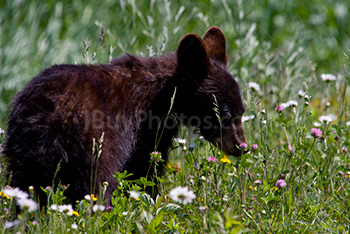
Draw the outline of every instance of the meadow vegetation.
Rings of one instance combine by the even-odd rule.
[[[115,177],[119,185],[114,193],[113,206],[109,207],[103,206],[103,189],[109,184],[104,184],[100,196],[90,194],[70,207],[62,195],[67,185],[60,185],[55,189],[43,188],[49,196],[47,209],[40,209],[35,202],[35,191],[24,194],[8,186],[4,174],[6,163],[0,163],[0,233],[217,233],[350,233],[350,159],[348,151],[350,146],[349,78],[350,60],[350,2],[338,0],[283,1],[277,0],[249,0],[151,1],[122,0],[118,1],[39,1],[0,1],[0,128],[6,131],[7,117],[10,111],[11,98],[42,70],[54,64],[67,63],[107,63],[111,58],[127,53],[149,56],[154,56],[176,50],[176,46],[183,35],[190,32],[202,35],[209,26],[215,25],[220,27],[226,36],[229,60],[229,70],[240,84],[246,109],[244,127],[250,151],[239,158],[225,155],[203,139],[195,129],[182,128],[171,152],[166,175],[159,178],[159,195],[154,199],[143,191],[144,186],[154,184],[144,179],[135,184],[128,180],[128,173],[117,173]],[[157,152],[149,152],[154,166],[161,158]],[[0,131],[0,146],[5,143],[5,132]]]

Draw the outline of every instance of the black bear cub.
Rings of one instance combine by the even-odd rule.
[[[56,65],[45,70],[29,82],[27,86],[15,96],[8,124],[7,141],[4,154],[9,164],[8,168],[12,186],[25,190],[32,185],[40,195],[41,187],[59,183],[69,186],[66,192],[67,197],[74,201],[98,190],[90,191],[92,174],[92,169],[97,170],[94,187],[98,188],[105,181],[110,183],[104,197],[109,204],[113,191],[116,187],[116,182],[113,176],[117,170],[121,172],[125,170],[133,174],[132,179],[149,176],[150,160],[150,152],[158,150],[166,161],[168,151],[181,123],[199,128],[202,135],[209,141],[221,148],[226,154],[238,156],[242,154],[238,146],[246,143],[241,121],[241,117],[244,111],[240,89],[236,81],[227,69],[226,38],[218,27],[210,27],[202,38],[195,34],[189,34],[183,37],[176,52],[157,57],[140,57],[127,54],[112,60],[108,65]],[[94,137],[97,141],[103,134],[102,152],[98,159],[93,157],[92,150]],[[54,175],[59,163],[61,167],[54,178]]]

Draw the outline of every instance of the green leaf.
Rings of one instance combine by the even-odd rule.
[[[161,207],[158,209],[157,209],[156,213],[157,215],[160,214],[170,213],[175,212],[182,209],[182,207],[178,205],[171,203],[165,206]]]
[[[156,233],[156,228],[162,223],[163,219],[163,215],[158,215],[153,218],[148,226],[148,230],[147,233]]]

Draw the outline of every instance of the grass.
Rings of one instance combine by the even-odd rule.
[[[257,150],[238,158],[228,157],[229,161],[221,162],[222,156],[208,143],[184,128],[178,136],[188,141],[173,144],[178,148],[170,152],[170,161],[167,175],[160,179],[159,196],[154,200],[142,191],[143,184],[152,183],[146,180],[140,185],[129,183],[126,174],[117,174],[116,178],[120,185],[114,195],[114,206],[107,212],[93,212],[93,206],[102,202],[100,198],[80,201],[73,207],[76,213],[71,216],[53,209],[30,212],[22,210],[18,216],[14,215],[14,200],[0,195],[0,232],[55,233],[227,233],[350,233],[350,160],[348,151],[350,140],[349,94],[347,90],[349,81],[350,29],[347,24],[350,18],[348,2],[335,0],[303,1],[226,1],[153,1],[83,1],[56,1],[1,1],[0,7],[0,127],[5,129],[11,98],[33,77],[43,69],[57,63],[106,63],[111,58],[127,52],[144,55],[156,55],[175,50],[180,38],[187,33],[192,32],[202,35],[209,26],[217,24],[224,32],[227,39],[230,72],[235,76],[241,87],[246,108],[245,116],[254,115],[253,119],[246,121],[244,127],[249,145],[258,144]],[[168,193],[177,186],[186,186],[197,196],[191,203],[184,205],[170,198]],[[51,197],[50,204],[62,205],[66,203],[61,195],[65,187],[54,191],[47,189]],[[310,134],[315,122],[321,122],[319,127],[323,133],[321,138],[315,138]],[[294,99],[298,105],[275,111],[276,106]],[[333,113],[337,119],[327,124],[319,121],[319,117]],[[326,82],[321,79],[323,72],[336,75],[336,81]],[[249,87],[249,81],[260,84],[260,91]],[[278,179],[284,179],[286,186],[282,188],[275,186]],[[127,196],[133,190],[140,194],[138,200]],[[5,229],[4,225],[15,220],[19,222],[14,227]],[[4,189],[7,183],[1,175],[0,188]],[[210,155],[219,159],[216,163],[206,160]],[[4,134],[0,134],[0,143],[4,143]],[[2,175],[6,165],[2,164],[0,168]],[[299,96],[298,90],[303,90],[306,94]]]

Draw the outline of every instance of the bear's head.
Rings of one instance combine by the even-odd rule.
[[[216,27],[212,27],[207,30],[203,39],[195,34],[189,34],[183,37],[178,47],[177,54],[177,71],[181,77],[181,83],[178,87],[188,93],[192,93],[184,105],[183,113],[186,117],[183,120],[185,124],[199,128],[202,135],[208,140],[219,147],[225,153],[230,155],[241,156],[243,147],[244,149],[247,145],[242,125],[241,118],[245,110],[242,100],[241,92],[238,84],[234,78],[227,69],[226,38],[220,29]],[[184,94],[180,91],[180,95]]]

